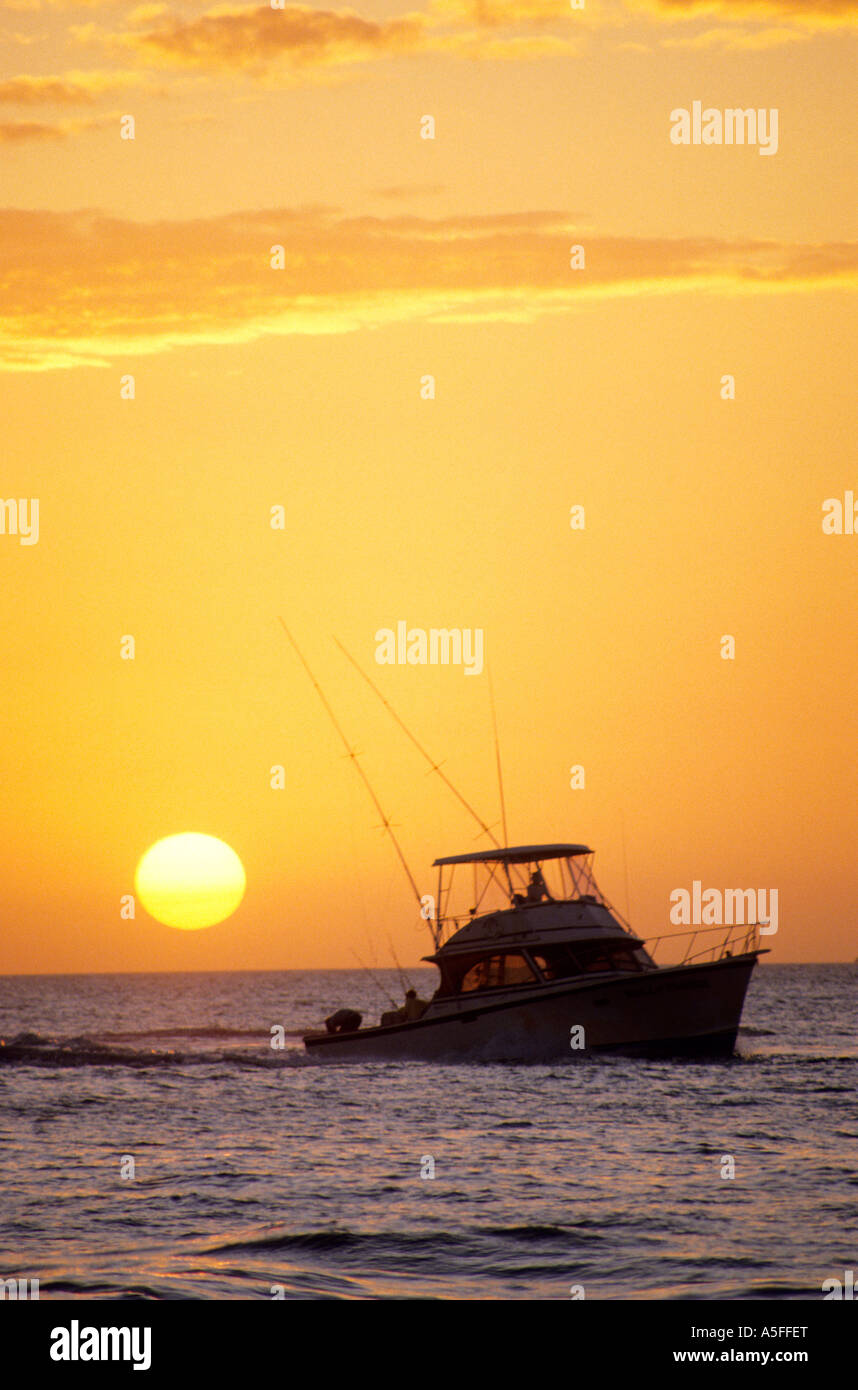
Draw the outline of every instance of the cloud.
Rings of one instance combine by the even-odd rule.
[[[858,286],[858,243],[790,244],[769,241],[585,236],[565,213],[545,212],[427,219],[408,215],[350,218],[319,208],[246,212],[184,222],[135,223],[92,212],[62,213],[8,210],[0,212],[0,284],[5,330],[0,352],[0,368],[18,370],[106,364],[189,345],[239,343],[273,335],[340,333],[404,322],[530,322],[546,314],[567,313],[587,299],[710,290],[729,294]],[[586,270],[569,269],[569,247],[580,240],[586,247]],[[276,244],[285,247],[285,269],[271,269],[270,251]]]
[[[294,83],[336,81],[372,63],[405,57],[444,55],[472,61],[536,62],[578,54],[595,32],[608,30],[619,43],[635,19],[647,22],[650,32],[666,28],[665,46],[733,51],[766,49],[810,38],[816,32],[856,22],[858,0],[606,0],[585,10],[573,10],[562,0],[424,0],[425,8],[381,19],[365,18],[351,9],[322,9],[299,3],[238,5],[222,4],[189,15],[177,12],[160,2],[140,4],[125,15],[126,27],[117,33],[92,22],[70,26],[79,43],[97,43],[114,53],[123,53],[150,67],[247,74],[259,80]],[[676,22],[707,19],[709,27],[701,34],[676,34]]]
[[[168,14],[168,6],[164,3],[144,3],[137,6],[127,17],[128,22],[133,25],[150,23]]]
[[[577,52],[580,41],[580,28],[573,13],[558,12],[557,0],[512,0],[504,5],[491,0],[472,6],[461,0],[432,0],[429,8],[378,21],[366,19],[350,10],[324,10],[293,3],[274,10],[269,4],[243,7],[220,6],[188,20],[160,8],[149,27],[107,36],[90,23],[74,30],[80,41],[100,41],[115,49],[131,51],[148,64],[211,70],[235,70],[260,75],[279,64],[302,70],[355,66],[397,56],[445,54],[471,59],[527,61]],[[544,28],[549,20],[561,33],[499,33],[500,28]]]
[[[625,0],[631,10],[645,11],[663,18],[678,20],[710,16],[723,17],[733,20],[783,20],[796,21],[819,29],[854,24],[858,18],[858,0]]]
[[[127,0],[4,0],[4,8],[23,12],[90,10],[96,9],[117,10],[121,8],[127,8]],[[140,6],[144,9],[155,7]]]
[[[17,121],[15,122],[0,122],[0,143],[13,143],[30,140],[61,138],[68,134],[69,130],[56,123]]]
[[[40,76],[22,75],[0,81],[0,103],[12,103],[22,105],[52,104],[63,105],[94,104],[103,94],[140,85],[144,79],[139,73],[127,72],[74,71],[61,75]]]
[[[220,7],[188,21],[169,15],[159,20],[155,28],[121,36],[121,42],[145,57],[183,67],[261,69],[284,57],[297,64],[359,63],[377,57],[416,50],[425,26],[425,16],[415,14],[377,22],[365,19],[350,11],[330,11],[294,4],[276,10],[267,5],[239,8]]]
[[[489,36],[474,34],[450,35],[434,42],[432,46],[464,58],[487,60],[528,61],[536,58],[568,56],[580,52],[580,41],[577,37],[567,38],[544,34],[539,35]]]
[[[610,16],[604,13],[604,6],[591,4],[591,8],[573,12],[566,0],[506,0],[429,0],[429,14],[438,22],[461,21],[487,28],[529,25],[541,25],[547,22],[562,23],[564,27],[591,27],[597,23],[609,22]]]
[[[808,37],[806,32],[797,28],[771,28],[745,29],[726,25],[720,28],[709,29],[690,35],[666,37],[659,41],[661,46],[667,48],[681,48],[702,50],[716,48],[727,50],[760,50],[803,41]]]
[[[71,119],[54,122],[20,121],[0,122],[0,144],[13,144],[28,141],[63,139],[80,132],[105,127],[115,122],[116,117],[102,117],[95,119]]]

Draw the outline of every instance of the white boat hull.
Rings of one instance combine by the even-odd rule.
[[[523,1062],[574,1061],[594,1052],[612,1051],[635,1055],[685,1055],[732,1056],[744,1000],[757,951],[713,962],[584,980],[579,977],[528,991],[506,991],[504,998],[465,996],[448,1005],[449,1012],[434,1013],[417,1021],[338,1034],[314,1033],[304,1037],[307,1053],[319,1061],[348,1062],[406,1059],[445,1062]]]

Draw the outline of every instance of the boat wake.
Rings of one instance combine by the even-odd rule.
[[[184,1028],[152,1032],[58,1038],[45,1037],[34,1033],[23,1033],[11,1038],[0,1038],[0,1066],[34,1066],[47,1068],[112,1067],[142,1068],[199,1066],[216,1064],[246,1068],[280,1068],[309,1065],[310,1061],[303,1050],[295,1046],[277,1050],[271,1048],[268,1034],[243,1030]],[[188,1045],[179,1047],[151,1046],[152,1040],[164,1043],[173,1038],[184,1040]],[[230,1040],[241,1040],[242,1045],[231,1048],[223,1045]],[[297,1039],[301,1037],[301,1030],[295,1030],[285,1035]],[[197,1049],[190,1045],[195,1041],[210,1044]],[[125,1042],[126,1046],[116,1046],[117,1041]]]

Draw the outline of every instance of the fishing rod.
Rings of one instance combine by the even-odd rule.
[[[489,836],[497,849],[501,846],[490,828],[450,780],[444,772],[401,719],[383,694],[350,653],[338,639],[334,638],[336,644],[368,685],[412,743],[429,764],[430,770],[437,773],[463,806],[479,825],[483,833]]]
[[[400,1005],[398,1003],[381,983],[378,978],[374,973],[362,960],[358,953],[352,949],[352,953],[358,961],[362,968],[370,977],[373,982],[380,991],[392,1005],[395,1009],[399,1009]]]
[[[392,939],[388,934],[388,942],[400,979],[403,990],[412,989],[413,987],[412,983],[403,970],[400,964],[394,948]]]
[[[346,749],[347,754],[364,784],[381,819],[383,827],[390,836],[419,907],[422,908],[423,900],[392,827],[363,769],[358,761],[358,754],[351,747],[331,707],[283,618],[278,617],[289,641],[299,658],[336,730]]]

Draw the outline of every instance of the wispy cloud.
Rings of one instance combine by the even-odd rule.
[[[3,0],[4,9],[27,12],[98,10],[119,11],[128,9],[128,0]],[[137,8],[142,9],[165,8],[165,6],[145,5]]]
[[[619,12],[619,0],[608,0],[608,4],[591,5],[589,9],[572,12],[567,0],[502,0],[429,0],[428,11],[434,23],[465,22],[474,26],[493,28],[523,26],[543,26],[550,22],[559,27],[595,27],[611,21],[611,8],[615,14]]]
[[[624,0],[630,10],[644,11],[660,17],[675,20],[691,19],[703,17],[726,18],[730,20],[795,21],[820,29],[855,24],[858,19],[858,0]]]
[[[858,286],[858,243],[798,245],[765,241],[582,236],[565,213],[536,212],[495,216],[428,219],[409,216],[347,218],[325,209],[249,211],[187,222],[134,223],[94,213],[0,212],[0,293],[4,307],[4,334],[0,347],[0,368],[29,370],[108,363],[191,344],[237,343],[270,335],[341,333],[402,322],[532,321],[542,315],[569,312],[584,299],[697,290],[744,293]],[[569,247],[580,239],[586,246],[587,269],[569,269]],[[285,247],[285,269],[271,269],[270,249],[277,244]]]
[[[50,122],[21,120],[0,122],[0,144],[18,144],[29,141],[61,140],[85,131],[104,128],[116,121],[118,117],[103,116],[98,118],[73,118]]]
[[[558,0],[427,0],[426,7],[386,18],[367,18],[350,9],[328,9],[293,2],[276,9],[268,3],[245,5],[222,4],[193,13],[179,12],[162,3],[140,4],[125,16],[125,28],[116,32],[93,21],[71,26],[78,42],[99,45],[151,67],[241,73],[264,79],[272,73],[288,73],[291,81],[332,80],[334,75],[382,61],[428,55],[445,55],[472,61],[535,61],[577,54],[592,33],[609,28],[615,35],[638,19],[642,24],[642,37],[651,28],[675,30],[678,21],[706,19],[709,27],[705,34],[665,39],[672,46],[763,49],[809,37],[816,31],[856,23],[858,0],[612,0],[575,12]]]
[[[272,9],[270,5],[237,8],[219,7],[189,21],[170,14],[162,16],[153,27],[122,36],[120,41],[144,57],[183,67],[260,69],[285,58],[296,64],[347,64],[417,50],[426,24],[425,15],[411,15],[380,21],[367,20],[352,12],[316,9],[302,5],[289,5],[282,9]]]
[[[94,105],[101,96],[120,90],[140,86],[144,80],[143,75],[133,72],[73,71],[60,75],[21,75],[0,81],[0,102],[28,106],[49,104],[60,105]]]
[[[150,65],[217,71],[237,71],[259,76],[279,67],[309,74],[318,69],[351,68],[388,59],[421,55],[444,54],[469,59],[525,61],[543,57],[564,56],[577,51],[582,27],[571,12],[558,10],[557,0],[511,0],[504,5],[491,0],[473,6],[461,0],[432,0],[428,9],[384,19],[367,19],[351,10],[320,9],[301,4],[287,4],[280,10],[267,4],[238,7],[222,5],[190,18],[154,6],[149,24],[110,35],[90,23],[74,30],[81,41],[100,42],[115,51],[133,52],[139,60]],[[553,33],[542,32],[550,20]]]
[[[719,28],[710,28],[691,35],[687,34],[666,36],[659,40],[660,46],[667,48],[680,48],[694,50],[721,49],[726,51],[735,50],[751,51],[762,50],[805,41],[809,35],[804,29],[765,26],[751,29],[725,25]]]

